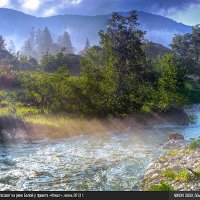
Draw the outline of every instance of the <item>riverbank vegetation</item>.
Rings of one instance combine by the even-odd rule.
[[[200,149],[199,138],[189,141],[170,141],[167,145],[168,150],[164,154],[164,155],[154,161],[149,167],[147,171],[144,175],[144,178],[141,184],[142,190],[155,191],[178,191],[182,190],[187,191],[198,191],[200,188],[199,182],[200,178],[199,154]]]
[[[120,117],[134,115],[143,115],[154,112],[163,112],[173,109],[200,102],[200,94],[198,72],[199,67],[197,58],[200,53],[200,47],[195,42],[200,36],[200,26],[194,27],[193,31],[190,35],[191,38],[195,37],[196,39],[187,40],[187,55],[182,52],[186,49],[184,41],[186,36],[175,36],[172,45],[172,49],[167,48],[148,41],[144,39],[145,33],[138,29],[137,15],[135,11],[131,11],[129,16],[122,16],[118,13],[114,13],[108,23],[107,29],[99,32],[100,40],[100,45],[89,48],[81,55],[75,55],[69,54],[64,50],[53,54],[47,50],[38,62],[35,58],[19,55],[10,55],[4,48],[4,41],[1,36],[0,81],[1,88],[0,95],[0,111],[1,115],[15,115],[19,117],[42,114],[51,113],[56,115],[62,113],[69,116],[93,116],[100,117],[115,116]]]

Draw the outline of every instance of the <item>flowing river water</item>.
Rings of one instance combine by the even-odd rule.
[[[20,190],[32,191],[37,190],[49,190],[54,191],[71,190],[118,191],[125,191],[134,190],[133,185],[139,180],[149,164],[157,157],[163,153],[162,145],[167,142],[168,135],[173,132],[179,132],[183,134],[186,139],[195,138],[200,135],[200,106],[198,105],[187,110],[188,113],[197,115],[196,123],[185,126],[175,126],[171,125],[155,126],[151,128],[141,129],[127,129],[120,133],[114,131],[109,133],[77,136],[59,140],[53,140],[45,139],[32,144],[13,144],[0,146],[0,190],[11,190],[13,191]]]

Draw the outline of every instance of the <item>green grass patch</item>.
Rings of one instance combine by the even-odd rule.
[[[13,104],[9,103],[10,104],[6,104],[6,102],[3,104],[7,106],[5,106],[0,108],[0,116],[13,116],[21,118],[23,118],[27,116],[29,116],[36,115],[40,113],[40,110],[35,107],[31,107],[25,106],[20,103],[17,103],[17,102]]]
[[[176,150],[167,150],[169,151],[165,152],[163,156],[161,156],[159,160],[162,162],[164,162],[165,159],[169,156],[175,155],[179,155],[183,152]]]
[[[50,115],[46,115],[42,114],[44,115],[34,115],[25,117],[25,121],[29,123],[41,125],[45,125],[55,127],[63,127],[63,125],[65,125],[69,123],[72,119],[67,118],[63,117],[54,117]]]
[[[167,179],[172,180],[174,180],[176,178],[177,174],[176,172],[169,169],[164,170],[162,173],[166,178],[167,176]]]
[[[190,149],[195,149],[200,148],[200,138],[195,140],[194,140],[190,143],[189,148]]]
[[[190,175],[189,171],[185,170],[182,170],[178,173],[177,174],[175,179],[181,181],[187,182],[188,181],[191,179],[191,173]]]
[[[200,178],[200,170],[196,171],[195,172],[195,176],[196,174],[197,178]]]
[[[163,182],[160,182],[159,184],[152,186],[149,188],[148,187],[148,191],[174,191],[175,190],[174,187],[170,185]]]
[[[173,180],[182,181],[186,182],[190,180],[191,179],[191,175],[189,171],[187,170],[181,170],[180,172],[176,172],[172,170],[168,169],[165,170],[161,173],[165,176],[166,180],[170,180],[168,181]]]

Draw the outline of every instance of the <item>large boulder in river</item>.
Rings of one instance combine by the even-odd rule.
[[[168,140],[184,140],[184,136],[179,133],[173,133],[168,136]]]

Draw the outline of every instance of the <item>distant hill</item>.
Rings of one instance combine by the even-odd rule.
[[[27,37],[32,27],[43,29],[46,25],[50,29],[52,36],[56,39],[64,30],[68,30],[72,40],[73,45],[78,52],[84,47],[87,36],[92,44],[98,44],[99,39],[98,34],[99,30],[106,28],[107,21],[110,17],[110,15],[89,16],[73,15],[61,15],[49,17],[37,17],[25,14],[21,12],[10,9],[0,8],[0,34],[9,39],[13,39],[19,48],[22,44],[22,43]],[[182,34],[190,32],[192,27],[179,23],[168,18],[157,15],[152,14],[138,11],[138,18],[141,25],[140,26],[141,29],[147,31],[146,38],[154,42],[160,43],[164,45],[169,45],[174,34],[178,33]],[[127,12],[122,14],[127,15]]]

